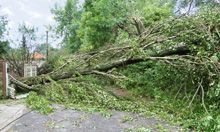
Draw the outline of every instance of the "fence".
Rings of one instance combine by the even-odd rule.
[[[8,90],[7,92],[8,82],[7,67],[7,63],[3,62],[5,61],[0,61],[0,85],[1,91],[0,89],[1,93],[0,91],[0,96],[6,96],[4,97],[8,96]]]
[[[33,64],[25,64],[24,67],[24,77],[32,77],[37,76],[37,65]]]
[[[12,67],[9,71],[9,67],[7,63],[1,60],[0,61],[0,98],[3,97],[9,97],[14,96],[14,91],[13,93],[14,89],[13,88],[9,86],[9,74],[12,74],[10,75],[14,76],[14,70]],[[33,77],[37,75],[37,65],[33,64],[25,64],[24,67],[24,77]],[[9,72],[10,70],[10,73]]]

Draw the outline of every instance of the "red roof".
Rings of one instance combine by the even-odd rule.
[[[35,52],[32,56],[31,58],[36,60],[45,59],[45,56],[44,55],[37,52]]]

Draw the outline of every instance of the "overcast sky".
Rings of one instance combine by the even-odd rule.
[[[54,24],[55,22],[52,15],[50,11],[54,6],[57,3],[61,5],[61,6],[64,5],[64,4],[66,0],[0,0],[0,15],[6,15],[9,21],[8,26],[8,28],[10,28],[9,32],[9,36],[15,43],[18,36],[17,31],[18,25],[23,23],[24,22],[25,24],[33,26],[38,27],[39,31],[38,30],[39,38],[41,33],[41,37],[46,30],[45,26],[50,24]],[[82,2],[84,0],[80,0],[82,4]]]

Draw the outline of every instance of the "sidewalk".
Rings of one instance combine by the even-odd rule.
[[[23,115],[29,111],[27,109],[24,105],[20,104],[14,105],[16,104],[8,104],[10,105],[4,104],[0,104],[0,132],[8,131],[6,130],[8,126],[11,126],[9,125],[15,121],[15,120],[19,118]]]

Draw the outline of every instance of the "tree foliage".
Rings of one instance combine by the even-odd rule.
[[[102,0],[98,0],[96,1],[92,1],[92,5],[87,1],[84,6],[85,10],[85,12],[83,12],[80,27],[78,31],[78,34],[83,44],[83,49],[87,49],[85,48],[91,49],[100,47],[106,44],[106,43],[110,43],[114,42],[114,38],[116,37],[118,28],[118,24],[121,23],[126,20],[127,14],[128,11],[126,5],[129,3],[126,1],[114,1]]]
[[[9,49],[9,47],[8,40],[7,42],[4,38],[4,34],[6,30],[7,20],[5,16],[0,16],[0,57],[3,57],[1,56],[7,52],[7,49]]]
[[[30,26],[27,25],[23,23],[24,24],[19,25],[18,29],[19,37],[20,42],[18,43],[16,48],[12,48],[8,49],[6,54],[4,55],[4,59],[7,60],[11,67],[13,67],[16,74],[20,76],[23,76],[23,72],[24,64],[26,63],[30,63],[32,60],[31,56],[36,48],[37,46],[36,40],[36,36],[37,28]]]
[[[132,30],[130,24],[134,23],[135,19],[144,19],[144,25],[148,26],[154,22],[154,21],[158,21],[169,16],[171,13],[170,7],[172,2],[166,1],[162,2],[158,1],[146,1],[148,0],[142,1],[141,0],[135,1],[129,1],[125,0],[121,1],[112,0],[114,1],[104,0],[95,0],[97,1],[90,0],[86,0],[84,4],[83,8],[77,8],[77,1],[72,0],[68,0],[64,8],[60,8],[56,6],[52,11],[54,14],[57,22],[57,26],[56,31],[61,34],[64,38],[64,44],[68,47],[73,51],[82,50],[87,50],[96,49],[103,46],[107,44],[114,44],[122,30],[126,34],[132,35]],[[134,18],[133,22],[130,18]],[[135,24],[132,25],[135,26]]]
[[[78,0],[67,0],[67,1],[64,8],[59,7],[57,4],[54,9],[53,7],[52,12],[55,16],[55,19],[57,23],[57,26],[55,30],[57,34],[61,35],[63,38],[64,47],[65,47],[71,51],[72,52],[74,52],[78,50],[80,46],[81,43],[78,37],[77,36],[77,30],[79,27],[79,23],[81,16],[81,12],[79,8],[77,7],[78,3]]]
[[[78,19],[78,27],[75,31],[76,35],[80,40],[80,45],[79,50],[85,51],[98,50],[97,52],[92,53],[81,59],[84,63],[81,68],[84,66],[90,70],[94,67],[100,71],[95,73],[109,76],[110,73],[120,72],[116,75],[124,75],[128,78],[123,81],[116,81],[117,85],[134,91],[139,95],[150,97],[159,100],[172,102],[174,97],[180,104],[173,103],[174,107],[179,110],[185,112],[173,114],[187,121],[182,124],[203,131],[212,131],[219,130],[219,110],[220,106],[219,97],[219,60],[220,26],[219,2],[212,0],[168,0],[164,1],[156,0],[124,0],[120,1],[114,0],[86,0],[83,7],[80,19]],[[173,9],[176,7],[185,11],[183,14],[179,14]],[[127,67],[121,67],[134,62],[141,62]],[[102,66],[109,68],[106,73],[101,73],[104,71]],[[167,58],[160,60],[160,55],[166,55]],[[151,61],[149,61],[149,56],[156,57]],[[69,65],[70,69],[76,65]],[[112,64],[117,64],[113,69]],[[100,53],[99,49],[104,49]],[[89,62],[84,62],[87,58]],[[177,53],[178,46],[180,49]]]
[[[27,24],[22,24],[21,26],[20,24],[18,30],[21,35],[21,45],[20,43],[19,47],[21,50],[21,55],[22,57],[20,61],[27,62],[29,62],[31,57],[30,58],[32,51],[33,53],[33,49],[34,51],[36,46],[35,39],[36,41],[36,34],[37,28],[31,26],[25,25]]]

